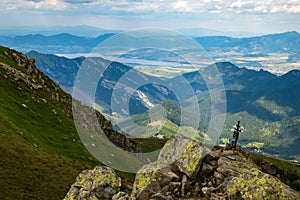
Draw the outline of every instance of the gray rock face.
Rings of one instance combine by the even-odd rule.
[[[156,162],[145,165],[142,169],[137,172],[136,178],[134,184],[134,189],[132,195],[136,197],[138,200],[149,199],[173,199],[177,197],[184,197],[187,191],[189,191],[190,185],[190,179],[196,178],[202,164],[203,158],[208,152],[207,148],[202,146],[196,142],[187,138],[179,137],[175,138],[171,138],[165,145],[161,151]]]
[[[170,192],[176,192],[176,186],[175,188],[173,182],[177,182],[179,181],[179,177],[173,172],[172,171],[170,167],[168,166],[163,167],[159,162],[155,162],[147,165],[143,166],[143,168],[139,170],[136,176],[133,192],[132,194],[139,200],[146,199],[150,199],[152,195],[154,195],[160,191],[162,190],[169,191],[170,191],[172,186],[173,191]]]
[[[127,193],[120,191],[122,192],[119,192],[112,197],[112,200],[129,200],[130,197],[129,196]]]
[[[121,184],[121,180],[111,168],[105,167],[97,167],[92,170],[84,170],[77,176],[76,181],[72,186],[65,198],[65,200],[80,200],[93,199],[110,200],[120,189]]]
[[[158,162],[162,163],[163,164],[168,165],[172,164],[179,168],[180,171],[184,173],[189,177],[191,178],[195,178],[201,166],[202,160],[203,158],[210,150],[196,142],[190,139],[182,137],[174,137],[169,140],[165,145],[161,151],[158,158]]]
[[[230,180],[227,187],[227,193],[228,199],[232,200],[241,199],[252,199],[277,200],[284,199],[291,200],[299,200],[300,198],[299,193],[296,192],[276,178],[268,174],[262,172],[255,168],[254,168]]]
[[[268,199],[289,199],[293,200],[300,199],[299,193],[295,191],[270,174],[264,173],[241,152],[229,150],[227,151],[220,147],[215,150],[209,151],[208,147],[203,146],[192,140],[185,138],[171,138],[166,144],[159,154],[157,161],[145,165],[137,172],[131,193],[129,192],[119,191],[121,183],[120,180],[111,169],[103,167],[82,172],[77,178],[76,182],[72,187],[67,195],[66,199],[94,199],[133,200],[170,200],[174,199],[207,200],[223,200],[230,199],[234,200],[245,199],[253,200]]]
[[[265,194],[269,194],[276,199],[297,199],[299,194],[276,178],[267,180],[273,182],[267,186],[256,180],[255,176],[246,176],[249,178],[243,182],[250,187],[247,189],[243,188],[243,184],[239,184],[240,177],[244,177],[247,174],[251,174],[255,168],[255,173],[261,174],[263,178],[266,174],[269,178],[274,176],[264,173],[259,170],[255,164],[248,159],[241,153],[237,151],[219,149],[210,151],[207,147],[202,146],[196,142],[186,138],[173,138],[169,140],[161,151],[156,162],[146,165],[137,173],[134,185],[134,189],[131,195],[138,200],[155,199],[205,199],[209,200],[242,199],[266,199]],[[244,196],[241,198],[235,193],[239,191],[244,194],[252,194],[252,196]],[[275,190],[275,186],[282,188],[281,191]],[[262,194],[257,198],[256,193]],[[292,197],[286,198],[288,193]],[[276,194],[274,197],[270,194]]]

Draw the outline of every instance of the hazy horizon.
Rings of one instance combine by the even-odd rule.
[[[300,2],[296,0],[289,1],[277,0],[260,1],[250,0],[245,1],[241,0],[206,0],[202,1],[182,0],[163,0],[159,1],[149,0],[123,0],[119,1],[89,0],[19,0],[14,1],[8,0],[0,2],[0,17],[7,20],[1,20],[0,27],[26,27],[43,26],[47,27],[52,26],[70,26],[87,25],[105,29],[120,30],[127,30],[148,27],[164,28],[176,30],[185,29],[208,29],[223,32],[235,32],[255,34],[259,35],[273,33],[277,33],[289,31],[300,31],[300,27],[297,22],[300,15]]]
[[[133,29],[107,29],[100,27],[82,24],[80,25],[69,26],[67,25],[48,25],[50,26],[45,25],[25,26],[4,26],[0,27],[0,36],[18,36],[36,34],[40,34],[45,36],[49,36],[67,33],[68,34],[84,37],[97,37],[104,34],[109,33],[116,33],[125,32]],[[262,32],[254,32],[232,31],[224,31],[217,29],[209,29],[201,27],[196,28],[194,27],[186,28],[172,29],[160,27],[151,27],[154,28],[158,28],[167,29],[183,33],[194,37],[211,36],[224,36],[240,38],[261,36],[265,35],[274,34],[279,34],[287,32],[291,32],[295,31],[300,33],[300,31],[295,30],[291,30],[268,32],[260,33]],[[140,27],[143,28],[149,28],[147,27]]]

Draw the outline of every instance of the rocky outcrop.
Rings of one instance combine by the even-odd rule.
[[[228,199],[232,200],[241,199],[255,199],[259,200],[262,199],[266,200],[287,199],[300,199],[299,193],[296,192],[276,178],[268,174],[262,172],[255,168],[252,169],[242,174],[237,177],[231,179],[227,187],[227,193]]]
[[[226,150],[220,147],[213,147],[212,150],[190,139],[182,137],[172,137],[165,145],[161,151],[156,162],[145,165],[137,172],[131,194],[121,191],[115,194],[112,198],[114,200],[161,200],[184,199],[219,200],[232,199],[236,200],[243,199],[255,200],[266,199],[299,199],[299,194],[288,186],[273,176],[260,171],[257,166],[246,157],[245,154],[238,151]]]
[[[137,173],[132,194],[131,195],[133,198],[140,199],[225,199],[229,198],[234,199],[240,199],[231,191],[242,191],[239,185],[235,185],[236,181],[245,174],[252,172],[254,169],[261,174],[264,174],[257,167],[257,166],[241,153],[231,149],[225,150],[220,147],[214,147],[212,150],[190,139],[182,137],[176,137],[169,140],[161,151],[156,162],[146,165]],[[285,193],[283,193],[278,190],[271,190],[275,194],[274,199],[281,199],[286,194],[290,194],[289,199],[298,199],[298,193],[294,191],[288,186],[284,184],[278,179],[274,178],[274,180],[266,179],[275,185],[280,186]],[[248,185],[254,184],[258,191],[262,191],[262,194],[271,192],[263,182],[256,181],[256,178],[249,176]],[[253,195],[253,199],[261,199]],[[271,175],[265,174],[271,177]]]
[[[190,178],[195,178],[201,166],[202,160],[205,155],[209,153],[209,149],[190,139],[182,137],[173,137],[167,142],[161,151],[158,157],[158,162],[164,165],[172,165],[178,167],[179,171],[183,173],[184,173]]]
[[[135,196],[138,200],[143,199],[149,199],[154,195],[160,193],[164,194],[170,198],[172,198],[171,193],[180,195],[180,189],[181,183],[180,176],[173,172],[169,166],[162,166],[159,162],[155,162],[144,166],[143,168],[139,170],[136,176],[134,185],[134,189],[131,196]]]
[[[20,91],[28,91],[32,94],[32,98],[36,98],[38,102],[43,102],[45,103],[50,102],[58,106],[67,113],[71,116],[71,106],[72,100],[71,96],[65,93],[58,85],[36,68],[34,60],[28,58],[23,54],[14,50],[4,47],[0,46],[0,52],[2,52],[2,58],[0,64],[0,76],[2,75],[7,81],[12,83]]]
[[[139,200],[143,199],[158,198],[156,194],[160,194],[161,198],[174,199],[172,198],[184,196],[190,185],[189,181],[196,177],[201,167],[203,158],[207,154],[209,150],[196,142],[187,138],[179,137],[173,137],[167,142],[161,151],[156,162],[146,165],[140,170],[137,173],[132,194],[134,196]]]
[[[97,167],[92,170],[84,170],[77,176],[76,181],[72,186],[65,198],[65,200],[90,200],[94,199],[109,200],[117,193],[119,192],[121,184],[121,180],[111,168],[105,167]]]
[[[93,108],[85,106],[81,102],[75,101],[73,101],[73,116],[76,122],[80,127],[84,127],[87,130],[92,133],[97,133],[97,135],[101,135],[103,137],[108,139],[114,144],[125,151],[130,152],[138,153],[142,152],[142,149],[135,143],[126,137],[128,136],[114,130],[112,125],[110,121],[106,120],[104,116],[99,112]]]
[[[137,153],[142,152],[142,149],[138,146],[132,141],[127,138],[125,134],[122,134],[114,130],[112,125],[110,121],[106,120],[104,116],[100,113],[97,111],[96,110],[96,115],[99,125],[108,139],[117,146],[122,149],[128,152],[133,152]]]

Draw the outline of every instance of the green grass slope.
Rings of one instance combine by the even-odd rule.
[[[71,97],[63,92],[57,85],[35,68],[32,60],[28,60],[25,56],[17,52],[0,46],[0,152],[0,199],[62,199],[70,186],[79,172],[84,169],[89,168],[98,163],[88,152],[81,142],[78,136],[72,119],[71,108]]]

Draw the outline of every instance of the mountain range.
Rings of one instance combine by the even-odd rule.
[[[138,80],[141,83],[147,81],[151,84],[144,85],[135,92],[133,97],[131,97],[130,106],[131,113],[126,113],[120,110],[118,114],[122,115],[135,114],[145,112],[149,107],[146,102],[152,101],[152,104],[167,99],[175,100],[175,97],[167,87],[159,87],[152,83],[156,82],[157,78],[146,75],[123,64],[118,62],[111,62],[102,58],[97,57],[85,59],[84,57],[81,57],[70,59],[53,55],[41,54],[35,51],[31,51],[26,55],[31,58],[34,58],[37,65],[44,73],[60,84],[61,87],[71,92],[70,87],[74,86],[76,76],[80,68],[84,61],[90,60],[94,63],[95,71],[102,69],[103,73],[101,79],[99,76],[99,81],[96,93],[95,101],[105,109],[109,109],[111,106],[111,101],[113,90],[121,77],[130,71],[131,75],[123,81],[134,86]],[[109,66],[105,70],[103,69],[106,65]],[[127,91],[128,95],[132,91]]]
[[[213,199],[229,197],[235,199],[241,195],[235,189],[240,189],[246,194],[265,196],[265,192],[270,192],[271,198],[287,196],[297,199],[300,186],[299,181],[300,172],[297,164],[247,152],[239,147],[237,151],[232,151],[218,146],[212,147],[203,146],[196,142],[187,138],[173,138],[169,140],[153,138],[138,138],[128,137],[113,130],[111,123],[104,118],[101,114],[93,109],[83,105],[61,89],[59,85],[41,72],[35,65],[34,60],[19,52],[0,46],[0,147],[1,151],[0,158],[0,199],[7,199],[72,199],[73,195],[78,196],[96,195],[100,200],[115,195],[116,199],[127,198],[130,193],[140,199],[146,196],[163,197],[161,191],[168,191],[167,195],[171,198],[184,197],[189,198],[193,195],[204,198]],[[180,160],[172,165],[152,171],[155,163],[146,164],[135,174],[116,171],[104,166],[98,166],[91,170],[96,165],[103,165],[85,149],[89,146],[96,148],[95,144],[81,140],[74,125],[74,119],[82,113],[72,114],[72,109],[79,105],[88,112],[82,112],[83,118],[89,118],[88,114],[96,115],[103,132],[113,144],[129,152],[149,152],[163,148],[156,163],[175,160]],[[275,133],[278,142],[285,141],[293,155],[297,155],[299,132],[299,121],[288,117],[280,121],[275,121],[276,127],[285,128],[284,132]],[[216,64],[225,77],[233,77],[239,74],[240,69],[230,63],[221,63]],[[180,111],[174,102],[165,99],[161,104],[165,107],[171,121],[178,124],[176,117]],[[284,89],[286,85],[292,86],[298,81],[299,71],[292,71],[282,78],[291,82],[279,84]],[[89,128],[93,122],[83,120],[76,125],[88,131],[88,137],[92,143],[96,134]],[[195,89],[202,83],[196,78],[197,74],[192,73],[186,75]],[[128,67],[120,63],[114,63],[107,72],[115,73],[114,69],[120,70]],[[101,154],[108,153],[111,163],[119,159],[106,148],[107,144],[103,143],[105,150]],[[233,79],[225,83],[233,89],[236,83]],[[279,81],[281,78],[268,74],[263,76]],[[125,158],[125,166],[131,167],[134,163]],[[287,149],[285,145],[272,143],[276,147]],[[199,92],[200,97],[205,98],[205,86],[203,92]],[[265,140],[273,142],[268,135],[264,135]],[[64,65],[60,73],[67,69],[69,65]],[[246,184],[241,189],[238,180]],[[210,148],[208,155],[202,154]],[[244,90],[241,86],[235,90]],[[257,127],[261,125],[257,118]],[[82,172],[76,179],[76,176],[81,170]],[[265,129],[270,128],[263,123]],[[253,73],[266,73],[262,71]],[[200,104],[206,100],[201,99]],[[256,191],[262,192],[253,192],[254,186]],[[254,141],[261,140],[257,137]],[[286,136],[291,137],[287,141]],[[291,146],[288,142],[294,142]],[[115,178],[107,180],[107,177]],[[244,117],[242,123],[246,122]]]
[[[122,31],[120,30],[114,30],[104,29],[97,27],[85,25],[79,25],[75,26],[17,26],[3,27],[3,25],[0,29],[1,33],[0,34],[2,36],[13,36],[35,34],[39,34],[47,36],[60,34],[61,33],[69,33],[73,35],[76,35],[84,37],[96,37],[102,34],[111,33],[117,33]]]
[[[276,34],[272,34],[260,36],[244,38],[236,38],[221,36],[201,37],[197,37],[195,40],[200,44],[207,50],[213,50],[214,48],[219,49],[237,49],[241,51],[254,52],[252,51],[265,52],[263,53],[278,52],[299,53],[300,38],[300,34],[295,31],[291,31],[293,32],[288,32]]]
[[[40,34],[48,36],[58,34],[63,32],[68,33],[75,35],[87,37],[95,37],[101,34],[110,33],[117,33],[125,31],[123,30],[113,30],[105,29],[93,26],[83,25],[79,25],[77,26],[34,26],[2,27],[0,29],[1,33],[0,34],[2,36],[14,36],[19,35],[36,34]],[[258,35],[258,33],[242,32],[226,32],[203,28],[184,28],[176,30],[177,31],[182,32],[188,35],[196,37],[197,36],[214,36],[225,35],[231,37],[244,37]]]
[[[241,138],[244,145],[251,147],[257,147],[256,143],[263,144],[259,147],[275,154],[292,155],[289,153],[293,151],[292,158],[297,157],[300,153],[297,149],[293,148],[299,141],[299,135],[297,132],[299,125],[298,121],[300,114],[299,104],[300,89],[300,71],[293,70],[281,76],[275,75],[263,70],[258,71],[245,68],[240,68],[229,62],[221,62],[215,64],[221,75],[225,86],[227,114],[225,125],[222,133],[221,138],[231,138],[230,131],[231,127],[237,120],[241,120],[248,131]],[[181,94],[185,100],[180,105],[182,109],[186,109],[193,117],[193,105],[189,105],[189,98],[197,94],[198,102],[201,112],[201,123],[198,127],[202,130],[206,130],[210,119],[210,113],[209,109],[211,104],[210,94],[214,90],[218,91],[218,88],[212,84],[210,88],[212,91],[208,91],[206,80],[212,75],[213,66],[208,66],[199,72],[192,72],[170,79],[166,79],[166,86],[171,85],[175,88],[180,88],[188,82],[193,90],[186,90]],[[171,105],[173,111],[178,114],[170,113],[168,118],[173,125],[173,130],[176,125],[186,125],[178,123],[181,121],[178,111],[172,102],[177,104],[178,100],[174,94],[166,87],[158,87],[154,85],[147,85],[140,89],[144,98],[135,95],[131,100],[131,113],[126,113],[127,115],[140,114],[135,116],[135,120],[145,124],[149,119],[148,115],[141,114],[151,108],[146,105],[150,102],[153,105],[161,102],[165,99],[171,100],[170,103],[164,103],[165,107]],[[35,60],[38,67],[63,87],[71,87],[74,82],[75,75],[84,59],[80,58],[69,59],[52,55],[47,55],[34,52],[29,52],[27,55]],[[134,76],[128,81],[129,85],[136,79],[141,81],[150,80],[154,83],[157,79],[148,75],[145,75],[121,63],[113,62],[104,73],[99,83],[96,95],[102,97],[96,98],[99,105],[104,108],[109,108],[103,111],[111,117],[113,111],[109,110],[112,92],[119,79],[129,71],[133,71]],[[117,113],[124,117],[124,113]],[[279,138],[285,138],[285,140],[279,140]]]
[[[13,48],[22,52],[27,52],[34,49],[42,52],[63,53],[68,53],[89,52],[97,45],[105,40],[110,37],[114,35],[113,33],[109,33],[101,35],[97,37],[87,37],[77,36],[70,34],[66,33],[62,33],[56,35],[46,36],[39,34],[33,34],[21,36],[16,36],[12,37],[6,36],[0,36],[0,44],[6,46]]]
[[[144,37],[130,35],[125,32],[121,34],[122,39],[114,44],[109,44],[105,43],[106,47],[97,48],[105,41],[109,43],[109,39],[116,35],[117,32],[101,34],[97,37],[90,37],[78,36],[67,33],[63,33],[45,36],[40,34],[9,36],[0,36],[0,44],[25,53],[33,50],[41,53],[61,55],[71,58],[83,56],[94,55],[103,57],[107,59],[114,60],[120,59],[120,62],[130,66],[141,67],[146,65],[151,67],[144,72],[152,75],[155,74],[172,75],[170,68],[177,70],[190,70],[194,67],[177,56],[182,55],[192,58],[197,58],[199,67],[205,67],[207,64],[207,60],[202,61],[200,57],[196,54],[194,49],[190,49],[186,44],[186,35],[179,36],[165,36],[159,32],[148,36],[146,32]],[[240,67],[245,67],[249,69],[263,69],[278,75],[282,75],[293,69],[299,69],[300,50],[300,33],[293,31],[289,32],[279,33],[252,37],[239,37],[235,38],[226,36],[206,36],[189,38],[199,44],[199,49],[202,49],[203,53],[214,62],[218,62],[229,61]],[[161,49],[139,49],[128,52],[128,47],[132,44],[142,44],[146,47],[150,47],[154,44],[168,44],[171,40],[179,48],[173,48],[171,53]]]
[[[35,50],[42,53],[49,53],[53,54],[56,53],[60,54],[67,53],[65,54],[80,53],[88,53],[100,43],[106,39],[115,35],[117,33],[106,33],[97,37],[91,37],[77,36],[67,33],[62,33],[60,34],[45,36],[40,34],[36,34],[12,36],[0,36],[0,44],[14,48],[25,53],[31,50]],[[230,49],[247,52],[251,55],[251,52],[270,53],[278,52],[279,53],[285,52],[290,53],[299,53],[300,39],[300,33],[293,31],[289,32],[251,37],[236,38],[224,36],[212,36],[194,37],[195,41],[199,43],[206,51],[220,50],[226,51]],[[160,38],[162,43],[164,39],[173,39],[171,38]],[[158,38],[153,38],[154,40]]]

